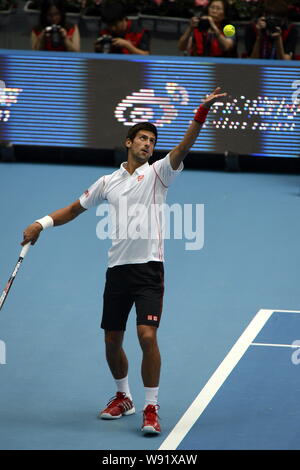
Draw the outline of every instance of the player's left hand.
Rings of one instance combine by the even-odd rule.
[[[217,87],[211,94],[207,95],[203,102],[203,106],[209,108],[217,101],[227,96],[227,93],[221,93],[221,87]]]
[[[43,228],[41,224],[39,222],[35,222],[31,224],[24,230],[23,235],[23,240],[21,243],[22,246],[24,246],[28,243],[31,242],[32,245],[34,245],[39,237],[40,234]]]

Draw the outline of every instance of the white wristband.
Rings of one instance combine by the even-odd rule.
[[[44,230],[45,229],[54,226],[54,222],[52,218],[48,215],[40,219],[35,220],[35,222],[37,222],[41,224]]]

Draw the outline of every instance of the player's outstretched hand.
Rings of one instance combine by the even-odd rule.
[[[204,101],[203,102],[203,106],[208,108],[212,106],[215,102],[227,96],[227,93],[221,93],[221,88],[219,87],[217,87],[211,94],[207,95]]]
[[[23,246],[27,244],[30,241],[33,246],[39,237],[41,230],[42,232],[42,227],[40,223],[36,222],[34,222],[25,229],[23,233],[23,240],[21,244]]]

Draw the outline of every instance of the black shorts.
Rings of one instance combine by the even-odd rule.
[[[137,318],[137,325],[150,325],[158,327],[161,316],[163,303],[164,285],[164,267],[163,262],[151,261],[147,263],[137,264],[129,264],[112,267],[107,269],[106,276],[106,282],[103,297],[103,312],[101,328],[109,330],[125,331],[128,316],[133,305],[135,303]]]

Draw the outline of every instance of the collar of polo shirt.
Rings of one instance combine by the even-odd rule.
[[[149,167],[149,163],[147,162],[145,163],[136,169],[134,173],[141,174],[145,171],[145,169]],[[124,172],[128,173],[126,169],[127,162],[123,162],[120,166],[120,168],[124,174]]]

